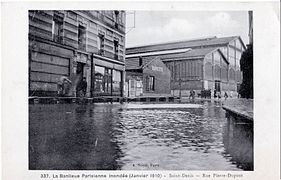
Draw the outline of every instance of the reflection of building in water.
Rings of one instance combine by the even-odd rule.
[[[253,125],[252,121],[248,121],[248,120],[236,117],[228,114],[229,112],[227,114],[227,123],[224,132],[223,140],[226,151],[226,153],[230,154],[232,158],[231,160],[236,163],[238,167],[243,169],[246,170],[253,170],[254,166],[253,153]]]
[[[120,164],[116,161],[123,155],[116,139],[116,135],[112,133],[116,125],[112,119],[113,116],[111,107],[98,106],[94,108],[85,105],[73,107],[73,105],[60,105],[50,106],[39,105],[32,106],[30,111],[34,115],[30,117],[29,136],[29,169],[32,170],[113,170],[120,169]],[[37,119],[40,119],[40,123],[38,123]],[[119,128],[120,132],[123,129]]]
[[[195,90],[197,94],[201,92],[201,90],[206,90],[211,89],[213,94],[214,90],[222,94],[226,91],[233,96],[237,96],[242,79],[240,68],[240,60],[242,53],[246,48],[242,40],[239,36],[234,36],[230,37],[223,37],[221,38],[213,37],[173,42],[164,43],[127,48],[126,51],[126,64],[138,58],[147,59],[152,59],[157,56],[164,62],[171,72],[171,86],[172,92],[176,95],[180,94],[185,95],[189,95],[190,90]]]
[[[60,10],[56,11],[52,10],[29,10],[29,96],[54,96],[57,92],[57,85],[58,79],[62,76],[66,76],[73,82],[66,95],[71,96],[76,96],[76,86],[85,76],[87,83],[86,97],[97,95],[110,95],[123,96],[123,86],[125,50],[125,11],[80,11]]]

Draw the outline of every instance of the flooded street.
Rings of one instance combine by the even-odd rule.
[[[225,112],[221,107],[221,102],[199,102],[195,105],[187,104],[181,104],[176,108],[151,108],[150,105],[139,108],[134,104],[123,105],[117,104],[102,104],[86,105],[68,104],[46,105],[29,105],[29,169],[63,169],[68,170],[89,169],[96,170],[100,169],[109,170],[209,170],[251,170],[253,167],[252,157],[253,153],[252,134],[252,126],[248,124],[244,124],[240,123],[238,127],[234,122],[228,121],[225,116]],[[238,146],[243,147],[243,150],[237,149]],[[239,135],[238,141],[234,138]]]

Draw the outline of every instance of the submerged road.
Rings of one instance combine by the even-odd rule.
[[[186,104],[171,105],[178,108],[161,107],[163,108],[156,108],[150,107],[156,105],[143,105],[139,106],[135,104],[95,104],[89,105],[67,104],[38,104],[29,106],[29,169],[70,170],[114,170],[118,169],[123,170],[251,170],[253,164],[243,157],[232,157],[230,152],[240,150],[231,146],[233,131],[230,129],[220,102],[198,102],[196,105]],[[253,154],[252,143],[249,147],[249,141],[244,139],[239,145],[245,149],[248,158]],[[246,125],[236,131],[249,131],[250,126]]]

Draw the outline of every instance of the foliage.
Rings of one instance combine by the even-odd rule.
[[[240,67],[243,75],[243,79],[239,92],[242,98],[249,98],[253,99],[253,49],[252,45],[248,45],[246,50],[245,53],[244,51],[240,60]]]

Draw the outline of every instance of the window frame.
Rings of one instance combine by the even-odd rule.
[[[105,35],[101,33],[99,33],[97,39],[98,37],[98,45],[97,43],[98,47],[97,45],[98,49],[98,54],[103,56],[104,54],[104,49],[105,43],[104,45],[105,41]]]
[[[146,85],[146,90],[149,92],[154,92],[155,90],[155,76],[147,76],[146,82],[147,80]]]
[[[86,42],[87,40],[86,34],[87,28],[84,26],[80,24],[78,26],[78,48],[79,50],[83,50],[86,51],[87,42]],[[82,40],[80,43],[80,39],[82,39]],[[80,32],[83,32],[81,35]],[[83,43],[84,41],[85,43]],[[80,38],[81,37],[83,38]]]
[[[52,41],[59,43],[62,43],[63,39],[63,18],[57,15],[55,15],[53,16],[52,25]],[[56,32],[56,25],[58,28],[58,29]],[[55,33],[57,32],[57,34]]]

